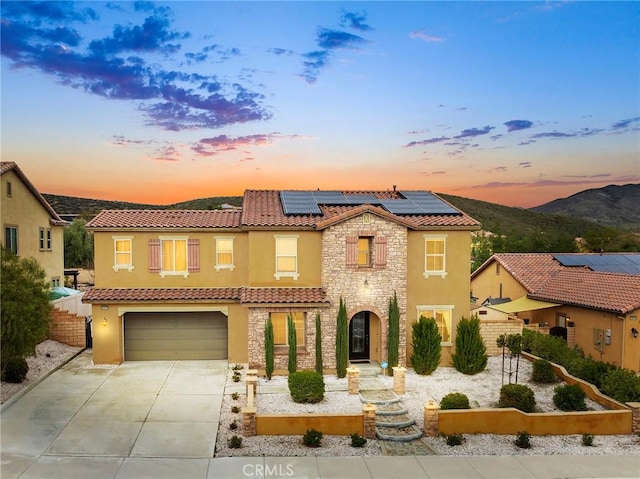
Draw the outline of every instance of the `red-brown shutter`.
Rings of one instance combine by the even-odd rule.
[[[188,257],[188,272],[199,272],[200,268],[200,263],[199,239],[188,239],[188,249],[187,253]]]
[[[161,243],[160,239],[149,239],[148,244],[148,262],[149,272],[153,272],[156,273],[161,271]]]
[[[350,236],[346,238],[346,268],[357,268],[357,250],[358,236]]]
[[[374,238],[375,248],[375,254],[374,261],[375,261],[374,268],[385,268],[387,261],[387,241],[386,237],[382,236],[377,236]]]

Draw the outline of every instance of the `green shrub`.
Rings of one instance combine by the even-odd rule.
[[[367,442],[367,439],[360,435],[356,433],[355,433],[351,435],[351,446],[353,447],[360,448],[365,446]]]
[[[236,420],[233,420],[229,425],[229,429],[232,430],[236,430],[238,428],[238,424]]]
[[[323,367],[322,344],[322,339],[321,320],[320,313],[316,311],[315,324],[315,329],[316,333],[315,342],[315,369],[319,374],[323,374]]]
[[[240,437],[236,435],[235,435],[228,439],[228,447],[231,448],[241,448],[242,446],[242,437]]]
[[[452,356],[454,367],[460,372],[464,374],[471,375],[481,372],[487,367],[488,358],[486,351],[486,347],[480,333],[480,322],[476,314],[468,319],[463,317],[458,324],[455,345],[455,351]]]
[[[392,372],[392,368],[398,366],[399,356],[399,340],[400,334],[399,330],[400,316],[400,311],[396,293],[394,290],[394,297],[389,299],[388,320],[388,324],[387,359],[389,368]]]
[[[448,394],[443,397],[440,403],[440,407],[442,410],[455,409],[470,409],[470,404],[467,396],[462,393],[455,392]]]
[[[289,374],[297,372],[297,339],[295,323],[293,317],[289,314],[287,317],[288,345],[289,345],[288,352],[288,370]]]
[[[234,371],[238,371],[243,369],[245,367],[241,364],[236,363],[232,368]]]
[[[534,411],[536,403],[535,400],[534,393],[528,386],[517,384],[509,384],[502,386],[500,392],[500,397],[498,405],[501,408],[513,407],[525,412],[530,413]]]
[[[412,342],[413,352],[410,357],[413,368],[417,374],[430,374],[437,369],[441,358],[441,342],[442,338],[439,332],[437,324],[433,318],[427,318],[420,316],[419,320],[413,324],[412,335]]]
[[[231,394],[231,398],[234,400],[238,400],[239,398],[239,393],[237,392],[235,392]]]
[[[27,375],[29,368],[27,361],[22,357],[15,356],[10,358],[9,358],[3,366],[2,380],[11,383],[20,383],[24,381]]]
[[[594,385],[601,390],[604,380],[604,379],[608,372],[617,369],[615,365],[601,361],[589,357],[581,360],[577,360],[566,366],[570,373]]]
[[[241,376],[239,375],[234,374],[232,377],[232,381],[235,382],[239,382],[241,378]]]
[[[321,446],[321,442],[323,435],[323,433],[314,429],[309,429],[311,430],[307,430],[302,439],[304,445],[308,447],[312,447],[316,448]]]
[[[536,383],[552,383],[556,381],[556,376],[552,365],[549,361],[542,359],[538,360],[535,360],[532,365],[532,373],[531,380]]]
[[[265,327],[264,336],[265,334],[265,370],[267,378],[270,380],[272,376],[274,369],[274,336],[272,320],[268,317]]]
[[[524,431],[521,431],[517,433],[516,438],[514,442],[514,444],[520,448],[526,449],[531,448],[530,438],[531,436],[528,432]]]
[[[238,406],[232,406],[231,409],[232,412],[235,413],[239,413],[241,410],[242,409]]]
[[[522,332],[522,350],[526,352],[531,353],[532,351],[532,347],[534,336],[536,332],[533,331],[525,328]]]
[[[445,435],[446,444],[450,446],[457,446],[463,444],[465,440],[464,436],[461,434],[448,434],[450,435]]]
[[[554,391],[553,400],[556,407],[563,411],[583,411],[587,410],[585,402],[586,394],[578,384],[571,385],[564,385],[556,387]]]
[[[340,299],[337,321],[336,342],[336,374],[338,378],[342,378],[346,377],[346,371],[348,360],[348,327],[346,306],[341,296]]]
[[[594,436],[591,434],[583,434],[582,437],[582,445],[585,446],[590,447],[594,445],[593,443],[594,441]]]
[[[294,373],[289,375],[288,380],[289,389],[294,402],[301,403],[317,403],[323,400],[324,396],[325,386],[323,376],[315,371],[309,370]]]
[[[640,402],[640,376],[637,376],[636,373],[628,369],[624,369],[620,368],[611,370],[605,375],[601,391],[616,400],[622,402]]]

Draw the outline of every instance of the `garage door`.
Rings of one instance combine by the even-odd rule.
[[[126,313],[124,317],[124,360],[221,359],[227,359],[227,346],[228,342],[227,317],[221,312],[197,312],[181,313],[174,312],[170,313]]]

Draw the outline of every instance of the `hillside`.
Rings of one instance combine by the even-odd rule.
[[[545,204],[530,209],[538,213],[556,214],[590,220],[601,225],[628,228],[640,232],[640,184],[628,184],[623,186],[611,185],[602,188],[586,190],[562,199],[557,199]]]

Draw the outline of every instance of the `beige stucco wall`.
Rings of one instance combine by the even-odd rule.
[[[490,296],[494,298],[507,297],[513,300],[517,299],[527,294],[527,290],[518,282],[497,262],[494,260],[480,272],[475,275],[471,281],[471,291],[474,297],[478,298],[478,302],[481,302]]]
[[[17,175],[12,170],[1,176],[0,219],[2,225],[1,240],[5,247],[5,226],[17,226],[18,232],[18,256],[26,258],[34,257],[45,271],[48,280],[60,279],[60,286],[64,286],[64,257],[63,226],[52,226],[49,221],[51,216]],[[40,251],[39,246],[39,228],[50,228],[52,233],[52,249],[47,251]],[[7,182],[12,182],[12,197],[7,197]]]

